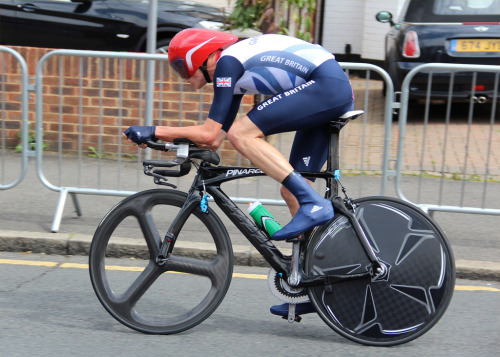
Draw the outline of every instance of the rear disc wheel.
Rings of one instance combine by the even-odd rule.
[[[430,217],[418,208],[404,201],[383,197],[368,197],[356,201],[358,206],[356,215],[375,253],[389,270],[382,278],[363,278],[309,288],[309,296],[321,318],[336,332],[356,342],[368,345],[387,346],[405,343],[422,335],[438,322],[446,310],[452,297],[455,279],[455,271],[453,255],[444,233]],[[306,257],[305,270],[308,275],[353,275],[365,273],[370,269],[370,263],[346,216],[338,215],[333,221],[317,230],[309,243]]]

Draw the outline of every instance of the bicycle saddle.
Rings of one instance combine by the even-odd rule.
[[[334,120],[332,121],[335,122],[339,121],[345,123],[346,123],[351,120],[353,120],[360,116],[364,114],[364,111],[362,110],[352,110],[354,111],[349,111],[345,113],[341,116],[337,118]]]

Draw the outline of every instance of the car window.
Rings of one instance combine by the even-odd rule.
[[[403,22],[418,23],[424,23],[428,22],[439,23],[454,22],[458,23],[469,22],[498,22],[500,17],[500,0],[409,0],[407,9],[402,20]]]
[[[434,9],[434,13],[438,15],[483,15],[496,14],[500,15],[500,1],[490,0],[441,0],[435,2]]]

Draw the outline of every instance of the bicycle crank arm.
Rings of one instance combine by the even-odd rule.
[[[301,275],[299,272],[300,249],[301,242],[294,242],[293,244],[291,262],[291,270],[289,275],[287,281],[290,286],[295,287],[299,285],[301,280]]]

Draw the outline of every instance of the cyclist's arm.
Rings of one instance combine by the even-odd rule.
[[[214,74],[213,82],[214,96],[213,102],[210,109],[208,117],[217,122],[222,124],[222,129],[227,132],[232,124],[237,114],[243,95],[243,93],[235,93],[235,85],[245,72],[244,68],[240,61],[231,56],[224,56],[218,61]]]
[[[238,80],[244,74],[244,69],[242,65],[236,58],[228,56],[221,58],[217,65],[214,75],[214,99],[209,113],[209,117],[202,125],[198,125],[186,127],[179,127],[157,126],[154,132],[154,137],[164,141],[172,141],[177,138],[186,138],[194,142],[197,146],[215,149],[219,147],[236,116],[242,98],[242,94],[234,95],[234,86]]]
[[[194,126],[180,127],[157,126],[155,132],[155,137],[164,141],[171,142],[177,138],[186,138],[201,146],[212,147],[219,139],[222,143],[223,136],[220,140],[222,124],[219,123],[209,118],[203,124]]]
[[[181,137],[189,139],[199,146],[213,149],[217,149],[223,141],[226,133],[236,117],[242,97],[242,94],[234,95],[234,85],[242,75],[244,73],[244,69],[241,63],[233,57],[228,56],[220,59],[217,65],[214,75],[214,99],[209,113],[209,117],[202,125],[186,127],[157,127],[155,133],[156,138],[166,141],[172,141],[173,139]]]

